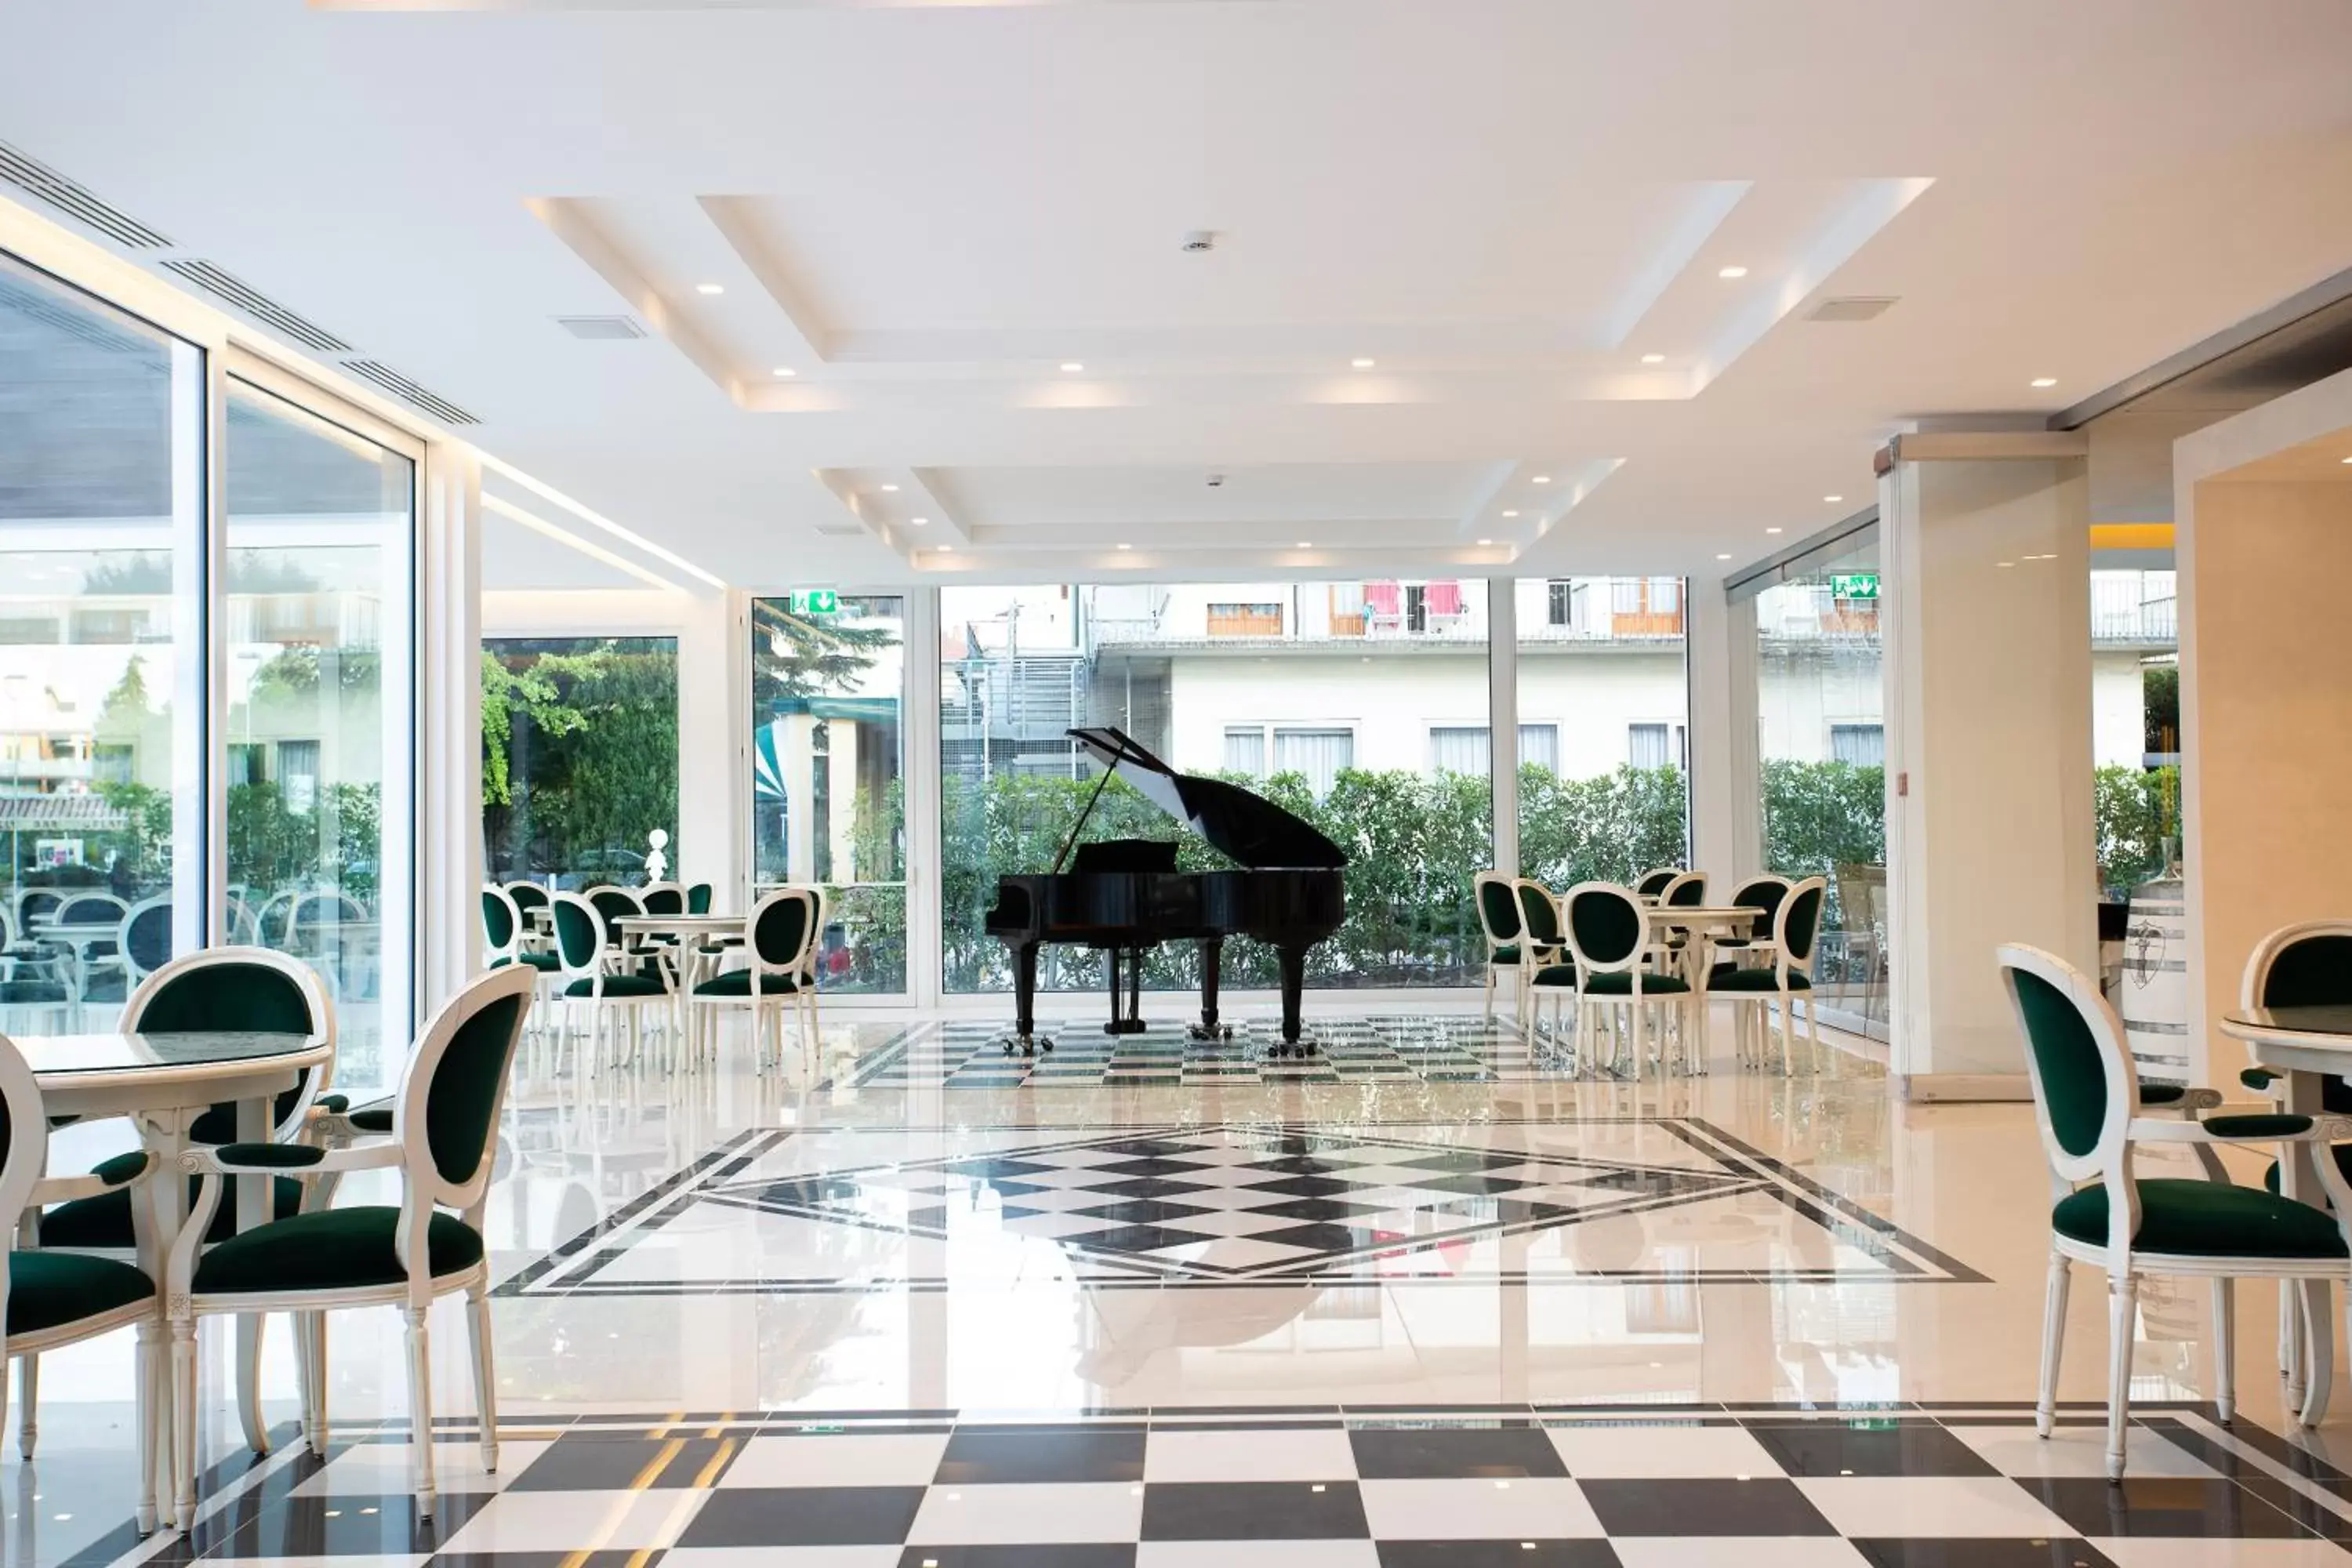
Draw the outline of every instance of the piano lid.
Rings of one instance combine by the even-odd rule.
[[[1066,732],[1171,816],[1193,827],[1213,847],[1240,865],[1251,868],[1332,868],[1348,865],[1346,853],[1314,826],[1255,794],[1223,781],[1180,773],[1114,726],[1072,728]]]

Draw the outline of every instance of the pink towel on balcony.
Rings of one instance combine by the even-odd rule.
[[[1365,584],[1363,597],[1367,612],[1372,616],[1394,618],[1401,615],[1402,584],[1393,581],[1370,583]]]
[[[1425,606],[1427,614],[1433,616],[1455,616],[1462,614],[1464,602],[1461,586],[1458,581],[1446,580],[1428,582],[1425,590]]]

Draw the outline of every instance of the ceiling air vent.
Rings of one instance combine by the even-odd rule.
[[[553,321],[576,338],[587,341],[624,341],[643,339],[647,336],[646,330],[629,317],[624,315],[558,316]]]
[[[343,361],[341,367],[452,426],[481,424],[480,418],[426,389],[403,374],[374,360],[355,359]]]
[[[840,521],[829,521],[814,524],[814,531],[822,536],[834,537],[855,537],[864,532],[863,529],[855,522]]]
[[[307,319],[283,306],[209,261],[196,258],[167,258],[160,263],[163,268],[236,307],[241,311],[306,347],[320,353],[348,353],[351,345]]]
[[[1898,301],[1898,297],[1876,296],[1852,296],[1826,299],[1805,313],[1805,320],[1824,322],[1856,322],[1874,320]]]
[[[129,247],[152,249],[168,247],[171,243],[165,237],[100,199],[89,189],[5,143],[0,143],[0,176],[39,200]]]

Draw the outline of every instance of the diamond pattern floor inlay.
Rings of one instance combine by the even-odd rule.
[[[524,1271],[505,1292],[690,1293],[867,1289],[883,1280],[944,1285],[994,1255],[1031,1253],[1087,1283],[1235,1283],[1504,1278],[1690,1283],[1724,1278],[1973,1281],[1973,1271],[1697,1119],[1488,1122],[1467,1145],[1457,1129],[1421,1124],[1325,1131],[1297,1124],[1228,1123],[1108,1129],[996,1129],[956,1135],[954,1152],[912,1158],[862,1133],[818,1131],[748,1134],[642,1199],[635,1211]],[[1646,1249],[1653,1220],[1689,1245],[1670,1265]]]

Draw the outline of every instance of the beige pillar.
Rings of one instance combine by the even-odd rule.
[[[1880,489],[1885,590],[1880,605],[1885,647],[1892,1060],[1899,1092],[1910,1099],[2025,1098],[2022,1049],[1994,963],[1998,944],[2023,941],[2095,972],[2096,883],[2090,680],[2087,488],[2079,437],[2026,433],[1933,433],[1899,437],[1885,457]]]

